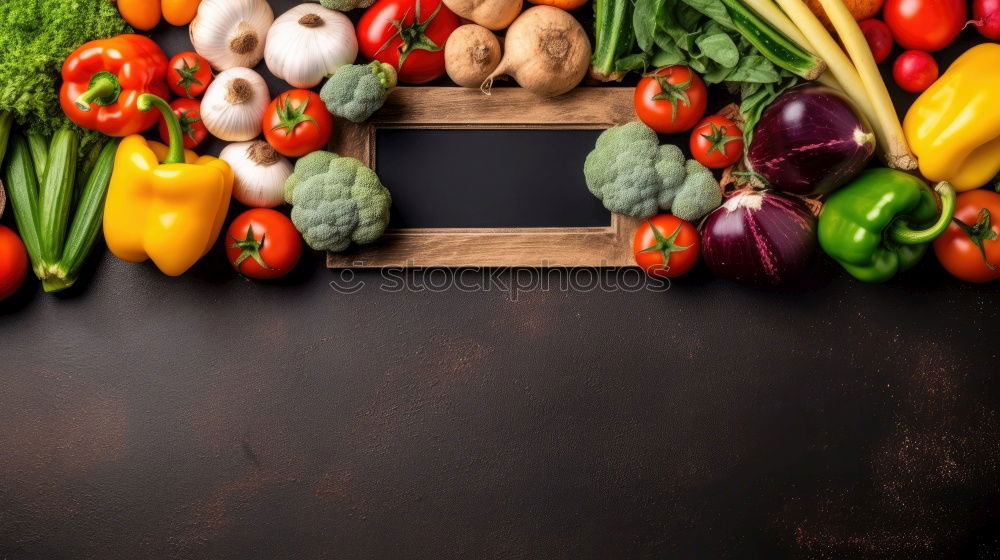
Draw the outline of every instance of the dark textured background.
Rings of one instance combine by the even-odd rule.
[[[532,290],[517,294],[433,290],[449,273],[407,276],[418,292],[382,291],[377,271],[345,276],[323,269],[318,254],[305,261],[289,280],[268,284],[237,278],[216,250],[182,278],[165,278],[151,266],[124,263],[104,254],[68,295],[45,295],[31,281],[16,299],[0,304],[0,547],[3,560],[83,558],[690,558],[997,558],[1000,455],[998,419],[998,285],[972,287],[947,278],[931,258],[902,278],[882,286],[862,285],[822,262],[804,287],[784,293],[759,292],[711,278],[703,269],[665,291]],[[354,295],[337,294],[329,282],[366,281]],[[168,51],[178,51],[184,30],[169,30]],[[501,281],[532,280],[524,271],[498,275]],[[938,59],[950,62],[958,47]],[[897,95],[902,108],[912,97]]]

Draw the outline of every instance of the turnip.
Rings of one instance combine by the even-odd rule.
[[[501,49],[499,41],[494,33],[484,27],[473,24],[466,24],[455,30],[449,37],[445,45],[444,51],[446,70],[449,77],[457,84],[464,87],[479,87],[483,82],[498,65],[501,57]]]
[[[552,97],[568,92],[578,85],[588,71],[591,54],[591,47],[586,32],[574,17],[559,8],[541,5],[528,9],[512,23],[505,37],[504,54],[498,66],[481,85],[482,92],[489,94],[494,79],[502,75],[509,75],[522,87],[542,97]]]
[[[518,16],[522,8],[522,0],[443,0],[444,4],[457,15],[474,23],[491,30],[499,30],[507,28]]]

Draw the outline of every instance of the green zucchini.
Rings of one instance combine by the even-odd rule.
[[[102,224],[104,204],[113,169],[118,143],[117,139],[106,143],[97,158],[79,197],[80,202],[75,214],[68,234],[61,259],[53,271],[54,277],[42,283],[46,291],[56,291],[69,287],[75,281],[81,267],[92,248]]]
[[[617,61],[630,53],[635,41],[632,25],[633,0],[594,0],[594,47],[591,61],[592,65],[592,75],[603,81],[621,80],[625,73],[619,70],[616,66]]]
[[[807,80],[816,80],[826,69],[825,62],[798,45],[744,4],[742,0],[722,0],[736,29],[764,56],[778,66]]]
[[[34,164],[27,141],[19,135],[12,135],[6,160],[4,180],[18,229],[32,262],[35,274],[41,276],[44,268],[41,256],[41,244],[37,222],[38,208],[38,186]]]
[[[40,185],[44,178],[48,157],[49,141],[42,135],[30,132],[26,134],[29,148],[35,167],[35,172]]]
[[[39,188],[38,226],[41,238],[42,259],[49,264],[56,264],[61,258],[68,223],[77,163],[79,141],[77,135],[71,130],[67,128],[57,131],[53,137],[49,150],[45,173]]]
[[[2,166],[8,145],[13,123],[13,114],[8,112],[0,112],[0,166]]]

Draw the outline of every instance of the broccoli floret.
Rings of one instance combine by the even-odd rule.
[[[682,152],[678,147],[669,144],[660,146],[656,132],[640,122],[633,122],[608,129],[599,136],[594,150],[587,156],[584,166],[584,173],[589,190],[602,201],[609,211],[641,218],[651,217],[659,211],[679,208],[688,218],[675,214],[684,219],[697,219],[721,204],[721,191],[711,172],[693,160],[686,162]],[[713,184],[714,196],[707,188]]]
[[[678,189],[670,210],[676,217],[689,221],[696,221],[721,205],[723,196],[719,183],[710,170],[695,160],[689,160],[686,164],[686,177]]]
[[[343,12],[347,12],[355,9],[368,8],[374,4],[375,0],[320,0],[320,4],[327,8]]]
[[[384,104],[390,90],[396,85],[397,75],[393,66],[373,60],[370,64],[348,65],[339,67],[322,88],[320,94],[330,113],[357,123],[365,121]]]
[[[286,183],[286,200],[293,206],[290,218],[309,246],[317,250],[336,252],[345,250],[351,243],[362,244],[371,243],[380,237],[389,221],[390,193],[381,183],[376,174],[356,159],[338,156],[329,152],[315,152],[297,161],[295,171]]]

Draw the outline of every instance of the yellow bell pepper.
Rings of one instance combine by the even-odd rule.
[[[134,135],[124,138],[119,146],[105,204],[104,232],[108,247],[113,254],[126,261],[139,262],[151,259],[162,272],[171,276],[181,275],[210,250],[218,237],[227,213],[233,185],[233,171],[225,161],[209,156],[199,157],[190,151],[184,150],[180,126],[176,117],[165,101],[151,94],[143,94],[137,103],[141,110],[160,109],[168,123],[170,146],[146,141],[142,136]]]
[[[918,156],[920,171],[930,181],[949,181],[959,192],[984,186],[1000,171],[1000,73],[996,70],[1000,61],[1000,44],[986,43],[971,48],[959,57],[938,80],[913,103],[904,120],[904,131],[911,150]]]

